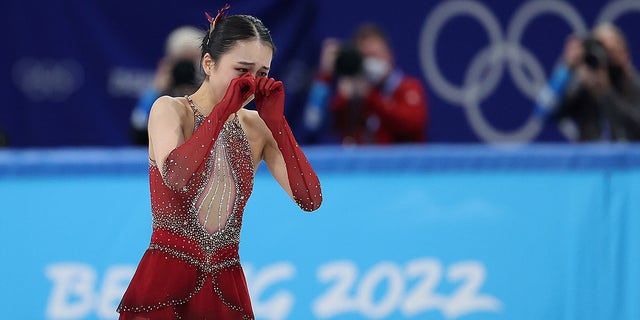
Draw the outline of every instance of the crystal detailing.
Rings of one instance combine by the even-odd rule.
[[[204,121],[206,118],[199,110],[189,95],[185,95],[185,97],[194,113],[194,130],[200,126]]]
[[[251,193],[253,186],[253,167],[250,150],[246,136],[236,115],[233,120],[226,123],[215,143],[213,151],[205,165],[201,170],[204,174],[195,174],[188,185],[189,189],[197,190],[194,195],[182,195],[183,200],[187,200],[180,206],[171,202],[152,206],[153,228],[165,229],[177,234],[194,238],[199,242],[201,248],[209,248],[210,253],[221,247],[239,243],[242,216],[242,212]],[[217,228],[209,232],[205,226],[210,216],[218,216]],[[162,190],[166,194],[172,190]],[[182,209],[187,209],[186,217]]]
[[[225,306],[243,314],[243,318],[249,318],[242,307],[234,304],[224,297],[216,276],[222,270],[236,268],[241,272],[238,252],[244,207],[252,191],[254,174],[250,147],[245,133],[236,114],[232,120],[225,123],[217,136],[210,153],[207,149],[206,159],[200,166],[190,167],[184,188],[176,190],[167,185],[160,173],[160,169],[153,160],[149,159],[153,237],[146,254],[163,253],[166,259],[173,259],[185,262],[198,270],[196,281],[184,298],[167,298],[163,301],[154,301],[144,305],[135,305],[121,304],[118,311],[147,312],[168,306],[184,304],[203,288],[205,281],[211,281],[214,289],[213,294],[217,295]],[[197,116],[202,116],[193,105],[195,118],[194,133],[204,121],[205,117],[199,120]],[[186,170],[187,166],[171,166],[169,170]],[[213,216],[219,221],[214,222]],[[198,143],[197,148],[203,148]]]

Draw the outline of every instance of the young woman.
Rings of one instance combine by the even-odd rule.
[[[282,187],[304,211],[314,211],[320,206],[322,199],[318,178],[299,147],[283,115],[284,89],[282,82],[267,77],[275,48],[267,28],[255,17],[243,15],[223,16],[227,6],[214,18],[209,17],[210,29],[203,39],[201,65],[206,77],[198,90],[190,96],[176,98],[165,96],[158,98],[152,108],[149,121],[150,184],[153,224],[151,243],[144,255],[118,309],[121,319],[254,319],[246,283],[238,255],[238,249],[243,210],[252,190],[254,174],[260,161],[264,160],[272,174]],[[254,97],[257,112],[242,108]]]

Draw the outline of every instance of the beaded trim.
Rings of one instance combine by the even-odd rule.
[[[189,294],[187,298],[183,299],[174,299],[167,302],[160,302],[154,305],[134,307],[124,306],[119,306],[118,311],[133,312],[148,312],[157,310],[164,307],[179,305],[187,302],[201,290],[208,274],[212,274],[212,286],[222,302],[228,307],[239,312],[243,312],[245,310],[241,306],[237,306],[225,300],[216,280],[216,274],[220,271],[227,268],[240,265],[240,261],[236,258],[228,259],[216,264],[207,265],[198,261],[198,260],[183,252],[178,251],[174,249],[155,244],[151,244],[147,250],[155,250],[169,254],[179,259],[187,262],[199,268],[203,273],[198,276],[197,284],[195,290]]]
[[[203,273],[199,275],[196,283],[196,287],[194,291],[190,293],[186,298],[182,299],[174,299],[164,302],[158,302],[157,304],[145,306],[136,306],[138,307],[120,305],[117,310],[119,312],[134,312],[134,313],[155,311],[165,307],[174,306],[184,304],[190,300],[195,294],[201,290],[204,285],[206,278],[206,274]]]
[[[228,259],[216,264],[204,263],[192,256],[187,253],[168,247],[157,244],[151,243],[147,250],[155,250],[163,252],[171,255],[178,259],[179,259],[195,266],[203,272],[206,273],[214,273],[219,270],[234,265],[239,265],[241,261],[237,258]]]
[[[236,113],[232,120],[224,123],[218,137],[214,137],[215,143],[205,162],[204,166],[189,187],[194,189],[192,194],[180,192],[170,195],[166,202],[152,205],[153,231],[161,229],[184,237],[187,242],[202,249],[203,255],[181,251],[179,246],[153,243],[148,247],[149,253],[162,252],[194,266],[202,272],[198,274],[193,292],[184,293],[187,297],[183,299],[174,299],[144,306],[120,306],[118,311],[133,312],[147,312],[170,306],[174,306],[186,303],[198,292],[202,289],[208,275],[211,275],[214,291],[224,305],[231,309],[244,313],[246,310],[224,299],[223,294],[217,283],[216,279],[221,270],[237,266],[241,268],[237,253],[230,256],[223,256],[217,250],[239,245],[242,220],[242,212],[253,187],[253,167],[251,151],[247,137]],[[215,232],[210,233],[200,223],[198,215],[198,202],[214,173],[212,167],[219,154],[227,164],[226,170],[231,174],[225,177],[219,176],[212,178],[219,179],[235,192],[225,203],[226,223],[218,228]],[[206,119],[193,104],[194,114],[194,132]],[[154,161],[149,158],[149,166],[160,170]],[[152,188],[152,192],[171,192],[164,189]],[[252,319],[246,313],[241,319]],[[178,200],[183,197],[189,197],[183,199],[184,203]],[[212,257],[217,258],[213,264]]]

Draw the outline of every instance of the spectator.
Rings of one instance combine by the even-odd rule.
[[[427,99],[423,86],[418,79],[408,76],[395,66],[393,54],[386,36],[377,26],[366,24],[359,27],[353,38],[353,46],[341,46],[336,39],[326,39],[323,45],[318,74],[314,82],[305,111],[305,126],[310,134],[309,142],[321,142],[326,141],[327,130],[332,130],[337,137],[332,139],[344,144],[359,144],[376,143],[380,144],[397,143],[422,142],[426,140],[425,134],[428,117]],[[330,98],[332,87],[336,88],[334,96]]]
[[[205,33],[195,27],[183,26],[172,31],[167,38],[165,48],[165,55],[158,64],[152,84],[142,94],[132,112],[131,116],[132,142],[137,145],[148,145],[147,123],[152,104],[161,95],[182,96],[193,93],[201,81],[201,77],[197,75],[195,71],[200,59],[200,43]]]
[[[538,105],[543,115],[549,115],[558,120],[571,119],[577,129],[572,139],[580,141],[596,141],[600,140],[619,141],[640,140],[640,82],[631,60],[629,50],[623,34],[616,26],[606,23],[596,27],[591,36],[584,38],[570,37],[564,49],[563,62],[555,70],[545,94],[541,95]]]

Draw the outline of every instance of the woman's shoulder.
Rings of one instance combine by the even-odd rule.
[[[253,140],[255,139],[259,140],[263,140],[266,135],[269,131],[266,125],[262,119],[259,115],[257,111],[241,108],[238,112],[238,116],[244,130],[248,137]]]
[[[241,121],[247,125],[254,128],[261,128],[265,125],[263,121],[260,117],[257,111],[243,108],[242,108],[238,111],[238,115]]]
[[[151,109],[151,115],[162,116],[178,116],[181,118],[187,115],[188,111],[186,99],[183,97],[173,97],[164,95],[158,98],[154,103]]]

